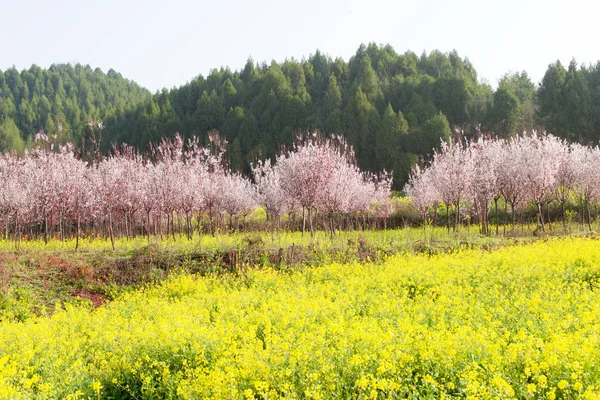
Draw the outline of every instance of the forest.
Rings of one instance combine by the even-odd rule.
[[[228,141],[226,157],[232,170],[248,174],[253,163],[275,157],[283,146],[291,147],[297,131],[317,130],[324,134],[343,134],[354,148],[359,168],[370,171],[393,171],[393,189],[400,190],[407,181],[412,166],[457,132],[469,138],[480,132],[491,132],[504,139],[525,131],[547,131],[558,137],[583,144],[598,142],[600,134],[600,65],[580,65],[574,60],[566,67],[558,61],[550,64],[540,84],[533,83],[526,72],[509,72],[500,79],[496,88],[480,79],[473,65],[454,51],[446,54],[438,51],[417,55],[411,51],[399,55],[392,47],[370,44],[360,46],[348,61],[323,54],[318,50],[306,59],[266,63],[249,59],[242,69],[233,71],[227,67],[212,70],[206,77],[199,75],[181,87],[151,93],[113,70],[106,72],[83,65],[57,64],[45,70],[35,65],[20,72],[14,67],[0,73],[0,151],[21,151],[31,146],[34,136],[42,130],[49,139],[61,144],[73,142],[81,159],[91,158],[99,151],[110,153],[116,144],[126,143],[143,152],[164,136],[205,137],[208,131],[217,131]]]

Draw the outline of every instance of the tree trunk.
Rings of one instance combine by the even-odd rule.
[[[507,201],[505,197],[504,206],[503,225],[503,235],[506,236],[507,217],[508,202]]]
[[[192,238],[191,231],[191,217],[189,213],[187,213],[186,216],[186,231],[188,239],[189,240],[193,239]]]
[[[306,225],[306,221],[305,208],[303,205],[302,210],[302,217],[303,221],[302,226],[302,236],[304,236]]]
[[[15,248],[18,253],[20,246],[19,221],[18,218],[18,212],[15,216],[15,233],[14,237],[15,241]]]
[[[60,241],[64,241],[63,224],[63,220],[62,211],[59,216],[59,229]]]
[[[334,218],[332,214],[330,212],[329,217],[329,222],[331,234],[331,240],[333,241],[335,230],[334,222]]]
[[[77,218],[76,235],[76,242],[75,251],[78,251],[79,244],[80,228],[80,217],[79,214]]]
[[[167,211],[166,214],[167,218],[167,222],[166,229],[167,227],[166,235],[167,240],[170,234],[171,224],[170,219],[171,217],[169,213]]]
[[[112,220],[112,212],[109,212],[109,231],[112,248],[113,252],[115,250],[114,237],[113,227]]]
[[[127,241],[129,238],[128,220],[128,214],[126,211],[124,214],[124,221],[125,235]]]
[[[44,219],[45,228],[44,229],[44,239],[46,246],[48,243],[48,220],[46,216]]]
[[[498,236],[499,232],[499,226],[498,209],[498,199],[497,196],[494,200],[495,206],[495,211],[496,229],[496,236]]]
[[[449,213],[449,208],[447,203],[445,203],[446,207],[446,214],[447,214],[446,218],[447,226],[447,230],[448,234],[450,233],[450,229],[449,220],[450,222]]]
[[[151,223],[150,216],[150,212],[151,211],[147,210],[147,225],[146,230],[148,242],[150,241],[150,229]]]
[[[173,211],[170,212],[171,216],[171,229],[172,235],[174,242],[176,241],[175,232],[175,225],[174,220],[175,216],[173,215]]]
[[[546,231],[543,217],[542,208],[541,202],[536,202],[538,211],[538,227],[541,226],[543,234],[544,233],[546,233]]]
[[[511,207],[512,221],[512,231],[514,235],[514,232],[516,224],[516,220],[515,207],[514,203],[511,203]]]
[[[581,205],[581,227],[582,231],[585,231],[585,200],[586,199],[582,198]]]
[[[454,229],[457,234],[459,230],[460,216],[460,205],[458,200],[455,205],[456,209],[455,216],[455,224]]]
[[[563,227],[565,234],[567,231],[566,218],[565,207],[565,198],[561,199],[561,211],[562,217]]]
[[[588,227],[590,232],[592,231],[591,222],[591,215],[589,205],[589,201],[586,201],[586,209],[588,216]]]

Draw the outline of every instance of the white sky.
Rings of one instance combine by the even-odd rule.
[[[0,0],[0,69],[5,70],[14,65],[20,70],[35,64],[45,68],[54,63],[66,62],[88,64],[106,71],[111,68],[153,91],[183,85],[199,74],[207,75],[212,68],[228,66],[233,70],[241,70],[249,56],[257,62],[307,57],[318,49],[334,58],[340,56],[346,60],[355,53],[361,43],[391,44],[399,54],[409,50],[419,54],[436,49],[446,52],[456,49],[462,57],[468,57],[480,75],[494,85],[505,72],[526,70],[536,83],[541,79],[548,65],[559,59],[567,65],[573,57],[580,63],[596,63],[600,58],[598,15],[600,8],[593,0],[548,1],[534,0],[436,0],[424,1],[358,0],[307,0],[294,2],[283,0],[227,0],[221,1],[141,0]]]

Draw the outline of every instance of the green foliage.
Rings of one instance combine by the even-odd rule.
[[[25,321],[33,316],[31,309],[34,305],[32,299],[31,293],[27,290],[22,288],[17,288],[5,292],[0,290],[0,322],[5,321]]]
[[[385,110],[375,137],[375,153],[376,169],[383,169],[390,171],[395,169],[396,160],[398,155],[406,144],[403,142],[408,132],[408,124],[401,112],[395,113],[391,105],[389,104]]]
[[[600,138],[600,118],[598,114],[600,107],[600,62],[594,66],[578,66],[574,59],[566,70],[559,61],[550,65],[543,79],[538,93],[539,103],[539,114],[540,120],[551,132],[560,136],[585,143],[591,141],[597,142]]]
[[[22,153],[25,145],[23,139],[21,138],[19,130],[17,126],[11,118],[7,118],[2,122],[0,122],[0,152],[12,151],[16,151],[18,153]]]
[[[535,103],[536,101],[536,89],[525,71],[520,73],[507,74],[503,76],[499,83],[498,88],[493,95],[493,105],[488,115],[487,122],[488,128],[492,130],[500,137],[510,137],[515,135],[524,131],[530,131],[541,128],[536,118],[537,107]]]
[[[230,160],[230,166],[233,171],[237,172],[243,170],[243,159],[240,141],[238,137],[236,137],[232,145],[230,150],[228,151]]]
[[[494,130],[500,137],[510,137],[516,135],[519,121],[521,104],[518,98],[512,90],[501,87],[494,93],[494,105],[491,118]]]
[[[439,147],[442,140],[447,141],[450,139],[452,132],[447,118],[443,113],[439,112],[424,123],[418,131],[411,133],[409,138],[410,148],[412,153],[423,154],[431,153],[433,149]]]
[[[585,143],[600,140],[600,64],[579,67],[574,60],[566,69],[559,61],[550,65],[538,90],[526,72],[510,73],[502,77],[495,92],[486,82],[480,82],[473,66],[454,51],[447,53],[433,51],[419,56],[411,52],[398,55],[390,45],[382,46],[372,44],[360,46],[350,60],[334,59],[318,51],[306,59],[258,64],[250,58],[241,70],[232,72],[229,68],[213,69],[206,77],[201,75],[181,87],[152,94],[110,69],[107,73],[81,65],[54,65],[46,70],[35,66],[20,72],[13,68],[0,72],[0,145],[3,150],[21,150],[30,137],[41,128],[58,142],[74,141],[80,147],[89,131],[87,124],[90,119],[104,121],[101,148],[105,153],[111,151],[113,143],[126,142],[145,151],[149,143],[178,132],[184,136],[203,135],[210,130],[218,129],[230,144],[230,161],[237,171],[249,172],[249,164],[259,158],[275,157],[282,145],[291,146],[296,131],[317,129],[327,134],[343,134],[355,148],[359,166],[370,170],[395,169],[394,189],[399,189],[405,184],[412,162],[429,155],[442,138],[449,138],[455,126],[469,136],[476,134],[478,127],[506,138],[523,131],[543,128],[556,135]],[[21,141],[17,138],[11,121],[16,125]]]
[[[46,70],[34,65],[29,69],[18,72],[14,67],[0,73],[0,122],[3,128],[1,149],[22,151],[25,142],[41,129],[58,142],[75,141],[79,143],[88,128],[87,124],[88,120],[100,120],[123,115],[126,110],[132,110],[143,101],[150,98],[149,91],[126,79],[112,69],[105,73],[97,68],[93,70],[88,66],[64,64],[55,64]],[[18,129],[16,136],[14,126]],[[111,148],[109,142],[105,147]]]
[[[394,184],[397,189],[404,185],[411,162],[431,152],[432,146],[439,145],[439,137],[449,137],[451,125],[475,124],[483,121],[487,109],[478,106],[478,101],[491,97],[489,86],[479,84],[474,70],[468,61],[460,58],[455,52],[447,54],[435,52],[420,58],[413,53],[397,54],[392,46],[361,45],[351,60],[332,59],[319,51],[302,61],[292,59],[279,63],[257,64],[250,58],[242,70],[233,72],[225,68],[212,70],[207,77],[200,76],[180,88],[158,94],[121,114],[115,114],[105,121],[105,144],[124,141],[144,149],[156,136],[171,135],[178,131],[186,137],[205,134],[208,130],[217,129],[227,138],[231,150],[237,153],[229,156],[236,169],[248,172],[250,163],[258,158],[274,157],[282,145],[292,145],[295,131],[317,129],[325,133],[343,134],[355,148],[359,166],[370,170],[402,168]],[[421,138],[420,133],[431,134],[441,111],[445,122],[431,138]],[[150,112],[148,106],[152,102],[159,108]],[[170,106],[165,108],[163,98],[169,99]]]

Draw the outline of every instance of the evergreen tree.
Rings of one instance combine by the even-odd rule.
[[[12,119],[8,118],[1,122],[0,123],[0,152],[15,151],[20,154],[24,151],[25,144],[23,140],[20,135],[19,129]]]

